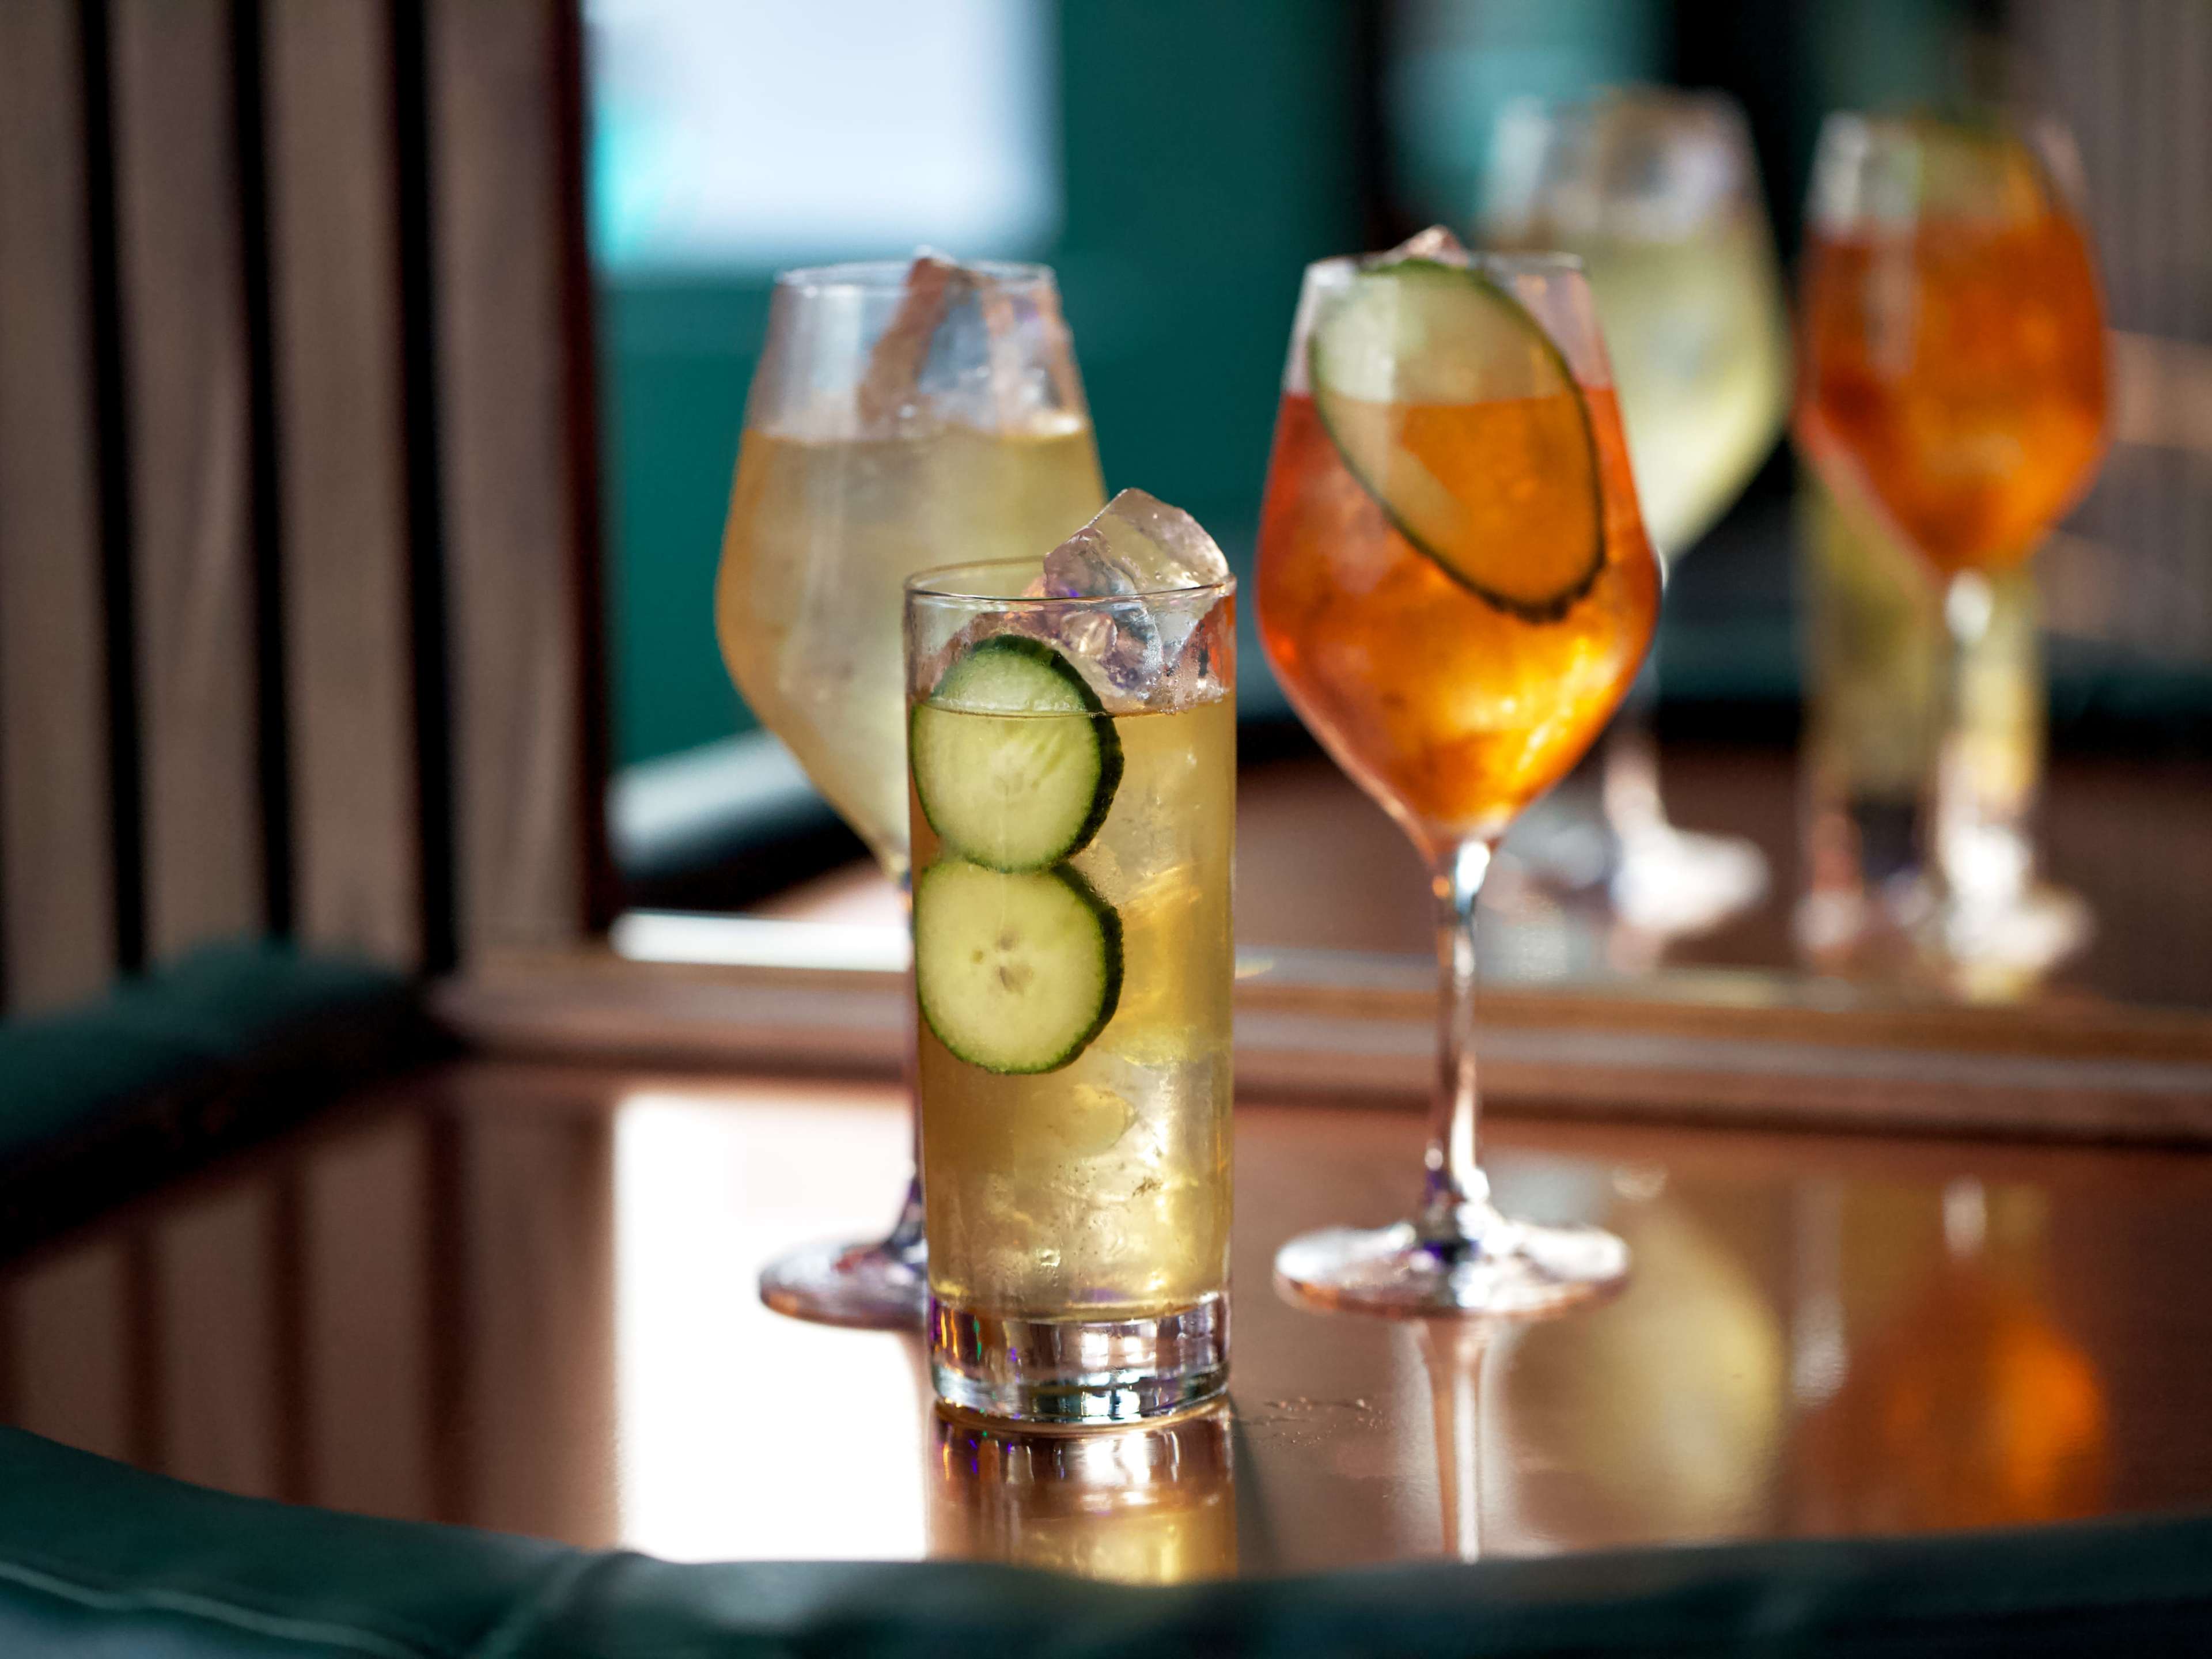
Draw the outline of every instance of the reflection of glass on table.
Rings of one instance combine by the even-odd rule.
[[[1115,1582],[1163,1584],[1231,1576],[1237,1570],[1237,1542],[1232,1438],[1228,1408],[1217,1406],[1160,1425],[1081,1434],[1023,1431],[978,1425],[939,1408],[932,1434],[927,1545],[932,1557],[1000,1561]]]

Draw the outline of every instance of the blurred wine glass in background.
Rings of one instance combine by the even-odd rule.
[[[1772,237],[1760,199],[1757,163],[1741,110],[1725,95],[1638,87],[1571,104],[1518,100],[1501,111],[1492,145],[1480,231],[1486,240],[1503,247],[1562,249],[1584,263],[1615,376],[1639,500],[1655,549],[1670,570],[1733,504],[1781,435],[1790,402],[1789,330]],[[1768,885],[1765,862],[1750,842],[1682,831],[1665,817],[1653,724],[1658,670],[1656,653],[1613,724],[1603,753],[1602,808],[1616,846],[1609,885],[1617,913],[1633,927],[1662,936],[1701,933],[1757,902]]]

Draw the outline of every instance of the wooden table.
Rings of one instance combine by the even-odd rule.
[[[881,1226],[902,1176],[907,1124],[893,1085],[720,1073],[475,1060],[371,1088],[307,1129],[178,1185],[11,1265],[0,1288],[0,1417],[57,1438],[214,1486],[371,1512],[453,1520],[681,1558],[894,1558],[981,1551],[1128,1576],[1291,1571],[1395,1559],[1794,1534],[1911,1531],[2212,1504],[2211,1159],[2200,1152],[1498,1119],[1489,1141],[1505,1202],[1534,1215],[1601,1218],[1630,1239],[1637,1274],[1620,1300],[1556,1322],[1490,1334],[1311,1313],[1279,1299],[1267,1266],[1282,1239],[1318,1222],[1385,1218],[1413,1197],[1422,1128],[1413,1111],[1251,1094],[1239,1103],[1232,1408],[1226,1419],[1079,1455],[966,1441],[933,1420],[911,1339],[808,1327],[767,1313],[752,1294],[760,1263],[791,1242]]]

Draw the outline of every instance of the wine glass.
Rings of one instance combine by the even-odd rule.
[[[1330,755],[1405,830],[1430,864],[1439,909],[1440,1069],[1420,1213],[1382,1229],[1334,1229],[1292,1240],[1276,1258],[1279,1282],[1319,1303],[1387,1312],[1529,1314],[1560,1306],[1615,1285],[1627,1270],[1626,1246],[1597,1228],[1541,1226],[1506,1219],[1493,1208],[1478,1159],[1474,1018],[1476,902],[1498,842],[1519,811],[1573,766],[1613,712],[1644,659],[1658,614],[1660,573],[1644,530],[1590,290],[1577,261],[1564,255],[1472,256],[1434,229],[1381,258],[1328,260],[1308,268],[1295,322],[1260,533],[1257,588],[1261,636],[1291,702]]]
[[[2079,215],[2081,169],[2069,135],[2056,123],[1997,116],[1970,121],[1841,113],[1829,117],[1819,143],[1808,204],[1796,438],[1835,496],[1913,551],[1939,586],[1946,642],[1935,696],[1938,727],[1918,826],[1929,900],[1919,934],[1940,958],[1970,964],[2008,957],[2056,957],[2083,931],[2076,901],[2038,886],[2017,753],[1991,752],[1976,714],[1976,659],[1999,617],[1997,581],[2022,564],[2093,481],[2107,441],[2106,327],[2091,248]]]
[[[1484,240],[1498,247],[1560,248],[1582,258],[1610,356],[1641,508],[1656,550],[1670,570],[1735,501],[1783,433],[1790,402],[1789,320],[1749,132],[1739,106],[1724,94],[1637,88],[1572,104],[1518,100],[1501,112],[1492,147],[1480,227]],[[1604,746],[1601,801],[1618,848],[1610,885],[1615,910],[1632,925],[1663,935],[1702,932],[1758,902],[1768,883],[1765,860],[1749,841],[1679,830],[1665,817],[1652,720],[1659,666],[1656,655],[1613,723]]]
[[[750,390],[725,533],[715,604],[724,658],[739,690],[905,894],[909,877],[902,625],[904,580],[917,570],[959,560],[1042,556],[1095,514],[1104,499],[1094,441],[1052,272],[1036,264],[961,264],[927,253],[909,263],[854,264],[784,272],[775,281],[766,343]],[[919,1184],[912,1180],[893,1231],[879,1243],[810,1245],[778,1259],[762,1274],[761,1296],[781,1312],[823,1322],[874,1327],[918,1325],[927,1297]]]

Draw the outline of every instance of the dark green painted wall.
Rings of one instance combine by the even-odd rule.
[[[1114,4],[1071,3],[1061,7],[1058,79],[1066,207],[1062,234],[1042,255],[1058,267],[1110,488],[1138,484],[1194,512],[1248,571],[1280,367],[1302,264],[1358,245],[1358,101],[1363,74],[1353,8],[1335,0],[1119,0]],[[611,606],[619,760],[632,763],[714,739],[751,724],[724,676],[713,637],[711,594],[723,511],[747,383],[766,316],[765,280],[606,283],[600,313],[609,485]],[[1255,650],[1242,664],[1249,695],[1264,673]]]

